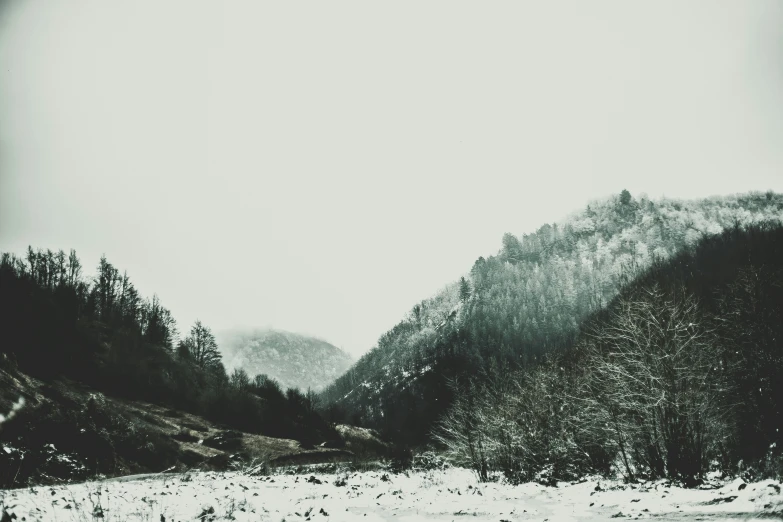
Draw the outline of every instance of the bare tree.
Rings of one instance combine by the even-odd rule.
[[[612,310],[610,318],[593,330],[584,348],[589,352],[590,379],[585,399],[594,414],[593,423],[613,439],[628,478],[633,478],[636,468],[642,468],[651,476],[692,479],[704,473],[711,453],[717,445],[729,436],[728,378],[718,341],[694,298],[681,290],[667,293],[656,287],[640,292],[632,298],[624,298]]]
[[[489,461],[484,447],[485,431],[480,421],[485,410],[477,402],[479,394],[471,382],[466,387],[462,388],[457,380],[450,384],[455,393],[455,398],[452,406],[439,422],[433,434],[434,439],[444,445],[450,458],[458,464],[471,467],[477,474],[480,481],[487,481],[489,477]]]
[[[457,388],[456,399],[451,409],[441,420],[434,434],[436,439],[446,446],[450,458],[458,463],[472,467],[482,480],[488,480],[490,470],[501,471],[511,483],[535,480],[551,483],[559,479],[574,478],[583,471],[596,468],[588,451],[596,446],[583,434],[581,427],[586,421],[581,415],[583,408],[571,395],[574,375],[570,375],[558,365],[556,359],[551,359],[530,370],[514,374],[498,375],[479,386],[471,385],[463,389]]]
[[[82,266],[78,258],[74,249],[71,249],[68,257],[67,272],[67,281],[69,286],[75,288],[80,281],[81,275]]]
[[[203,369],[213,368],[219,365],[221,361],[221,355],[218,349],[215,338],[210,329],[202,324],[200,320],[197,320],[191,330],[189,335],[183,340],[182,344],[188,355],[197,365]]]
[[[305,395],[305,406],[307,411],[311,413],[315,413],[320,405],[320,399],[317,393],[312,390],[309,386]]]
[[[588,471],[607,471],[613,461],[629,480],[639,474],[692,480],[704,473],[707,464],[730,435],[729,374],[721,349],[707,319],[701,313],[695,299],[681,291],[666,293],[655,286],[612,304],[609,316],[562,359],[552,357],[517,375],[486,379],[482,385],[456,389],[454,405],[441,420],[434,434],[454,461],[472,467],[483,481],[488,478],[488,470],[501,470],[511,481],[543,481],[566,480]]]
[[[234,371],[230,377],[230,382],[232,386],[238,390],[243,391],[248,391],[251,386],[251,381],[248,375],[244,369],[239,368],[234,370]]]

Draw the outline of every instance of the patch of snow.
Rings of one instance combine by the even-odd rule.
[[[783,509],[783,499],[778,482],[770,480],[748,484],[740,489],[742,481],[727,482],[712,490],[682,489],[663,481],[628,485],[593,477],[578,483],[561,483],[556,487],[547,487],[534,483],[513,486],[503,482],[479,483],[471,471],[459,467],[436,471],[419,471],[397,474],[374,472],[256,477],[237,473],[217,473],[213,472],[150,476],[62,486],[46,486],[6,491],[2,501],[9,513],[28,520],[90,520],[97,516],[106,520],[201,520],[272,521],[309,519],[313,521],[445,521],[467,516],[476,521],[495,521],[548,520],[552,521],[605,520],[612,518],[656,518],[660,520],[737,519],[769,518]]]

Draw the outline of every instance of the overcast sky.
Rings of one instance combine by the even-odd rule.
[[[396,1],[391,2],[63,1],[0,1],[0,250],[22,253],[27,246],[76,250],[92,274],[101,254],[129,274],[143,295],[157,293],[185,331],[197,317],[214,329],[269,326],[316,335],[359,356],[417,302],[468,271],[477,257],[497,253],[503,232],[524,233],[562,218],[594,199],[621,191],[688,198],[767,189],[783,191],[783,1],[527,2]]]

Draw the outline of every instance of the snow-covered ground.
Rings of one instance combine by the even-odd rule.
[[[715,489],[689,490],[668,486],[665,481],[630,486],[596,479],[577,484],[563,483],[557,488],[531,484],[516,486],[499,483],[480,484],[471,472],[459,468],[442,471],[422,471],[399,475],[372,472],[337,474],[250,476],[237,473],[199,473],[116,479],[68,486],[40,487],[0,492],[4,508],[19,521],[45,520],[50,521],[119,521],[134,520],[160,522],[204,520],[270,521],[387,521],[450,520],[503,521],[537,520],[541,521],[604,520],[612,518],[657,518],[661,520],[756,520],[783,517],[783,499],[779,482],[770,480],[744,485],[739,479]]]

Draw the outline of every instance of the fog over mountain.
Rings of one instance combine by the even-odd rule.
[[[212,521],[299,520],[451,520],[461,514],[474,521],[638,519],[783,518],[783,51],[783,0],[538,1],[305,2],[103,0],[49,1],[0,0],[0,491],[0,520]]]
[[[319,391],[345,372],[353,362],[350,356],[335,346],[323,340],[299,334],[273,329],[260,329],[256,330],[232,330],[219,333],[217,337],[227,370],[232,371],[242,369],[252,378],[259,374],[263,374],[278,381],[283,388],[296,388],[307,390]]]

